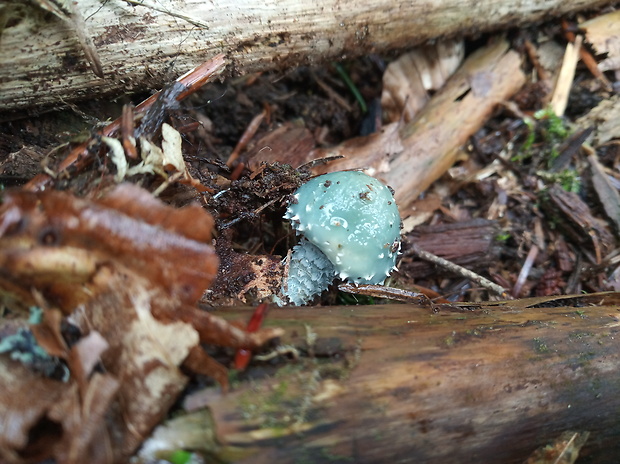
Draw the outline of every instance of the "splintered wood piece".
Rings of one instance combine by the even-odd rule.
[[[407,210],[420,193],[450,168],[456,160],[461,146],[482,126],[498,104],[508,99],[518,91],[525,82],[525,77],[520,68],[521,60],[517,52],[508,50],[508,43],[502,39],[480,49],[469,57],[444,86],[408,124],[393,123],[384,127],[381,132],[350,140],[338,147],[315,150],[309,155],[310,159],[336,155],[345,155],[344,159],[336,161],[315,171],[322,173],[347,169],[365,168],[368,173],[381,179],[395,190],[395,198],[401,210]]]
[[[295,347],[307,355],[294,363],[282,361],[278,373],[238,385],[235,390],[211,403],[220,436],[229,447],[243,446],[248,456],[235,462],[260,464],[265,463],[324,462],[325,456],[358,463],[476,463],[485,462],[522,463],[538,447],[550,442],[566,430],[588,430],[592,435],[582,450],[592,462],[606,462],[605,457],[620,454],[619,429],[616,412],[620,406],[616,388],[620,357],[617,341],[620,325],[616,316],[620,297],[618,293],[540,298],[464,306],[440,305],[433,309],[413,304],[286,309],[273,308],[266,323],[287,328],[281,343]],[[225,315],[236,319],[251,312],[231,309]],[[320,358],[307,358],[309,352]]]
[[[418,47],[402,55],[396,60],[389,64],[383,76],[383,86],[381,98],[382,109],[389,122],[396,122],[402,119],[406,122],[410,121],[415,115],[428,101],[431,93],[439,90],[461,63],[464,57],[465,48],[463,40],[449,39]]]
[[[596,17],[579,25],[580,29],[585,30],[586,35],[586,39],[594,48],[598,55],[605,55],[605,58],[598,65],[598,69],[602,72],[620,69],[620,11],[616,10]]]
[[[568,103],[568,99],[573,82],[576,68],[580,56],[580,52],[583,36],[576,36],[574,43],[567,43],[564,58],[553,93],[550,104],[550,107],[557,116],[563,116]]]

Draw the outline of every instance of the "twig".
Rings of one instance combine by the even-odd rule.
[[[401,289],[379,285],[357,285],[349,283],[343,283],[338,286],[338,290],[348,293],[378,298],[382,298],[409,303],[424,304],[429,304],[430,302],[427,296],[422,293],[413,292]]]
[[[533,264],[538,254],[539,248],[536,244],[533,244],[529,251],[512,291],[512,295],[517,298],[521,295],[522,288],[531,270]]]
[[[341,96],[326,83],[322,80],[314,73],[312,73],[313,78],[317,84],[325,93],[345,110],[345,111],[350,112],[352,111],[352,107],[346,100],[346,99]]]
[[[480,275],[463,267],[431,253],[421,249],[415,244],[411,245],[410,252],[422,259],[423,259],[439,266],[449,271],[461,276],[502,297],[507,298],[509,297],[505,289]]]
[[[536,48],[535,47],[530,40],[525,40],[524,47],[529,59],[536,70],[540,79],[544,81],[550,78],[549,74],[542,64],[541,64],[537,54]]]
[[[180,101],[187,97],[224,69],[225,59],[223,54],[218,54],[210,60],[189,71],[175,81],[185,86],[185,90],[179,93],[176,97],[177,101]],[[88,155],[89,140],[73,149],[65,159],[60,164],[57,169],[56,175],[72,167],[80,169],[92,162],[93,157]],[[52,181],[54,176],[47,174],[39,174],[29,181],[23,188],[35,191],[45,189]],[[121,128],[122,122],[121,116],[103,128],[98,135],[109,137],[114,135]],[[157,100],[161,92],[156,93],[138,105],[134,110],[134,114],[138,114],[145,113]]]
[[[269,361],[276,358],[280,356],[290,355],[294,360],[298,360],[301,356],[299,350],[295,346],[291,345],[278,345],[271,351],[265,354],[259,355],[255,355],[254,358],[255,360],[264,362]]]
[[[278,201],[282,201],[282,198],[274,198],[268,202],[251,212],[241,214],[241,215],[234,219],[222,225],[221,228],[222,230],[228,228],[242,220],[247,218],[251,218],[255,217],[261,212],[268,207],[269,207]],[[221,194],[226,191],[220,191],[217,195]]]
[[[226,163],[227,167],[231,167],[256,133],[262,122],[265,118],[269,116],[270,111],[268,106],[265,106],[262,112],[255,116],[250,123],[249,123],[229,157]]]
[[[174,17],[181,19],[187,22],[196,26],[204,28],[209,29],[208,24],[202,21],[193,18],[185,14],[170,10],[150,3],[143,0],[125,0],[126,2],[131,4],[145,7],[168,15]]]
[[[34,3],[40,7],[52,13],[57,17],[64,21],[72,30],[75,34],[86,57],[94,73],[97,77],[104,78],[103,68],[97,50],[87,29],[83,18],[77,6],[77,2],[63,2],[51,0],[36,0]]]

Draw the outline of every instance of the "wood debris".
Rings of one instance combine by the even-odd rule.
[[[18,457],[38,449],[40,459],[54,458],[61,462],[117,462],[131,455],[154,426],[161,421],[189,379],[179,370],[182,364],[201,373],[215,377],[225,388],[228,383],[226,368],[208,356],[199,343],[253,350],[280,333],[277,329],[260,330],[250,334],[197,307],[196,303],[216,276],[219,261],[209,243],[213,221],[203,209],[195,205],[176,210],[157,201],[147,192],[129,184],[123,184],[99,200],[83,200],[61,192],[6,191],[0,213],[0,289],[4,305],[14,312],[25,306],[42,305],[47,313],[58,307],[83,336],[97,334],[104,343],[90,346],[87,351],[98,350],[87,359],[82,345],[87,337],[69,349],[61,345],[57,350],[68,363],[71,379],[68,384],[52,380],[41,383],[48,390],[25,411],[28,400],[18,401],[19,396],[30,397],[32,381],[38,384],[42,381],[37,375],[25,375],[22,367],[2,357],[0,371],[11,386],[0,403],[13,405],[5,418],[19,424],[19,433],[12,436],[2,435],[1,453],[12,462],[31,462]],[[39,429],[40,440],[57,440],[57,445],[42,448],[28,437],[32,429]],[[60,423],[61,430],[57,430],[45,421]],[[52,328],[59,335],[60,317]],[[106,373],[92,372],[95,365],[100,366]]]

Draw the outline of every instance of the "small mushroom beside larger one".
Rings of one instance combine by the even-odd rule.
[[[300,244],[294,247],[287,264],[287,270],[282,287],[282,298],[277,299],[279,303],[299,305],[307,304],[330,285],[336,277],[358,284],[381,284],[394,269],[400,245],[400,216],[392,193],[389,188],[376,179],[361,172],[343,171],[323,175],[310,180],[295,192],[284,217],[291,221],[292,226],[302,238]]]

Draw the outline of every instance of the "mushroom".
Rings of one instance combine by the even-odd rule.
[[[401,220],[392,192],[389,188],[376,179],[358,171],[342,171],[319,176],[302,185],[293,195],[284,217],[289,220],[298,234],[303,236],[299,244],[294,247],[286,265],[286,275],[282,287],[282,295],[285,301],[297,305],[306,304],[328,287],[336,277],[358,284],[381,284],[394,269],[400,245]]]

